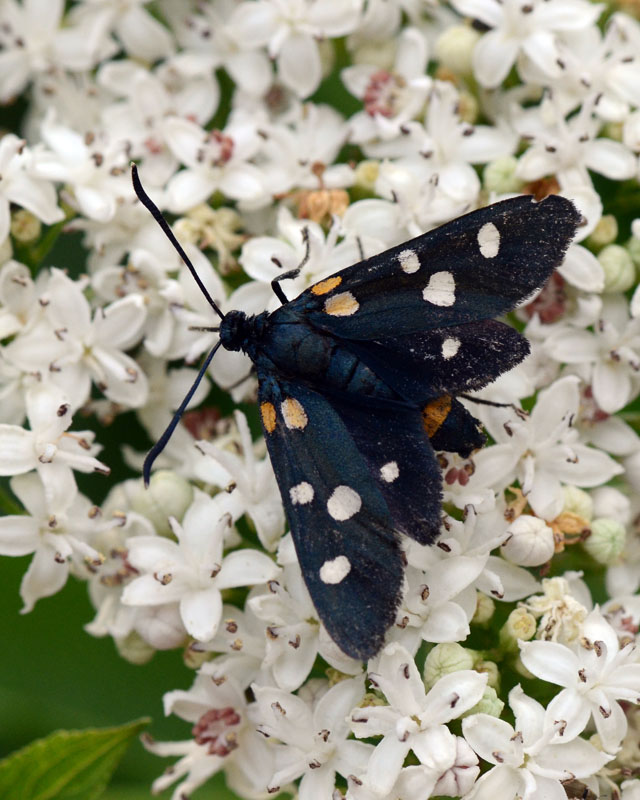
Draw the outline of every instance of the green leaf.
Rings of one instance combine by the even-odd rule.
[[[58,731],[15,752],[0,762],[0,797],[15,800],[92,800],[102,794],[113,772],[132,740],[137,737],[150,722],[147,718],[117,727],[79,731]]]

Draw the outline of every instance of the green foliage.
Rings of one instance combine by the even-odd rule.
[[[25,747],[9,756],[0,762],[0,796],[6,800],[91,800],[102,795],[114,771],[132,740],[138,736],[150,721],[143,719],[118,727],[77,731],[58,731]]]

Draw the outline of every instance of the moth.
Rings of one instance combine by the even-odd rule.
[[[171,239],[220,318],[219,341],[202,364],[201,377],[219,346],[249,355],[257,376],[259,409],[264,434],[305,581],[318,614],[331,637],[347,655],[364,660],[376,655],[396,617],[404,577],[400,533],[428,546],[438,538],[441,521],[441,474],[435,451],[448,451],[467,457],[485,442],[478,422],[456,397],[481,388],[523,360],[530,350],[527,340],[510,326],[492,319],[513,309],[542,286],[561,261],[582,217],[570,201],[554,194],[537,203],[531,196],[518,196],[466,214],[438,228],[338,272],[288,300],[279,283],[298,274],[300,268],[280,274],[271,284],[282,305],[276,311],[250,316],[236,310],[223,314],[205,289],[160,212],[144,192],[133,167],[134,190]],[[196,388],[197,380],[160,440],[146,458],[144,473],[147,481],[153,461],[165,445]]]

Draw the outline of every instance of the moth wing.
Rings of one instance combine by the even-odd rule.
[[[343,343],[386,384],[409,402],[421,404],[444,395],[454,395],[482,388],[519,363],[528,355],[530,349],[527,340],[513,328],[495,320],[485,320],[461,325],[390,337],[382,336],[371,341],[351,340]]]
[[[326,400],[336,411],[346,427],[365,463],[371,477],[387,504],[396,529],[423,544],[432,544],[440,534],[441,514],[441,473],[437,458],[424,425],[421,410],[411,406],[355,398],[351,396],[331,394]]]
[[[302,572],[316,610],[332,638],[344,652],[355,658],[368,659],[381,649],[387,629],[394,623],[403,579],[403,559],[389,509],[369,471],[366,463],[345,423],[324,396],[300,384],[283,380],[271,373],[259,371],[259,403],[266,441],[285,507]]]
[[[511,310],[543,285],[561,261],[582,217],[568,199],[551,195],[538,203],[530,195],[512,198],[467,214],[418,237],[350,267],[311,287],[287,305],[289,312],[302,314],[316,326],[344,338],[366,340],[391,334],[395,336],[493,318]]]

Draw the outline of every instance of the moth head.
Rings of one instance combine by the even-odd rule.
[[[249,325],[250,321],[244,312],[237,310],[231,310],[225,314],[224,318],[221,320],[219,334],[221,344],[226,350],[237,351],[244,350],[250,336]]]

